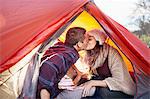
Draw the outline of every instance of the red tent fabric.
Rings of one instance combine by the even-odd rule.
[[[80,13],[82,10],[86,10],[94,17],[95,17],[100,24],[109,36],[116,44],[120,49],[131,61],[140,72],[140,74],[137,73],[136,77],[137,89],[137,96],[141,97],[142,95],[148,97],[149,97],[149,90],[148,88],[150,87],[148,81],[149,81],[150,69],[150,52],[149,48],[138,39],[135,36],[122,26],[106,15],[96,7],[93,3],[89,2],[89,0],[0,0],[0,73],[10,68],[30,52],[37,46],[53,35],[57,30],[69,21],[76,15]]]
[[[131,61],[131,62],[139,68],[146,74],[150,75],[150,49],[143,43],[136,37],[130,32],[118,23],[116,22],[112,19],[106,15],[99,9],[93,4],[92,3],[87,5],[87,9],[89,9],[89,11],[99,22],[102,26],[106,32],[110,37],[116,44],[121,50]]]
[[[31,0],[11,0],[13,1],[7,0],[1,0],[0,3],[0,22],[1,20],[0,29],[0,73],[7,69],[8,69],[16,63],[31,51],[31,50],[44,41],[50,36],[58,29],[64,24],[71,19],[74,15],[80,13],[77,11],[86,4],[89,0],[35,0],[37,1]],[[127,30],[119,24],[107,16],[98,9],[94,4],[90,3],[86,6],[86,7],[89,12],[98,20],[107,33],[129,59],[139,68],[146,74],[150,75],[150,50],[139,40],[132,34]]]
[[[77,13],[80,8],[86,3],[89,1],[87,0],[35,0],[6,0],[0,0],[0,22],[2,22],[0,25],[0,73],[9,68],[19,61],[22,58],[26,55],[34,48],[45,40],[54,33],[59,28],[69,20],[73,15]]]

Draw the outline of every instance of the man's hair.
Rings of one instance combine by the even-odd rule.
[[[84,33],[85,35],[86,31],[84,28],[78,27],[72,27],[74,28],[70,28],[67,32],[66,37],[65,44],[72,47],[75,45],[77,45],[75,44],[79,42],[79,41],[83,42],[84,38]]]

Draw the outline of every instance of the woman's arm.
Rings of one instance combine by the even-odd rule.
[[[95,86],[104,87],[108,87],[106,82],[104,81],[106,80],[91,80],[92,87],[97,87]]]
[[[123,60],[119,53],[116,49],[112,48],[111,48],[109,52],[109,58],[108,56],[109,61],[108,62],[109,66],[112,76],[113,77],[109,77],[105,79],[105,81],[107,84],[110,90],[119,91],[123,92],[130,95],[134,95],[135,91],[135,85],[129,73]]]

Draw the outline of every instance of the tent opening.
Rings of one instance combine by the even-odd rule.
[[[87,11],[83,11],[72,23],[68,28],[67,26],[67,29],[62,33],[58,39],[63,42],[64,42],[66,33],[69,28],[74,27],[82,27],[86,29],[86,31],[93,30],[91,29],[96,29],[103,30],[103,29],[93,16],[90,15]],[[108,37],[105,42],[112,46],[118,50],[122,57],[125,62],[128,69],[128,71],[133,72],[133,69],[132,64],[129,59],[125,56],[115,43],[111,40],[112,39]]]
[[[8,70],[7,70],[0,75],[6,75],[1,77],[6,79],[3,79],[2,83],[5,82],[1,87],[0,89],[3,90],[4,93],[2,93],[1,92],[0,96],[2,96],[1,94],[5,97],[4,95],[10,96],[11,98],[14,97],[18,97],[19,93],[20,94],[22,90],[21,88],[25,85],[23,85],[26,73],[27,73],[27,69],[29,68],[29,64],[31,64],[30,60],[31,61],[34,61],[33,58],[35,58],[35,54],[37,54],[37,52],[40,48],[41,45],[40,45],[37,47],[28,55],[19,62],[13,66]],[[45,42],[48,42],[44,51],[50,46],[51,46],[57,42],[58,40],[64,42],[65,38],[65,35],[68,29],[72,27],[82,27],[86,29],[86,31],[88,31],[94,29],[98,29],[103,30],[103,29],[99,23],[98,23],[94,17],[90,15],[87,11],[83,11],[70,25],[64,26],[64,30],[60,30],[59,34],[55,33],[57,35],[55,35],[46,41],[43,43],[47,44]],[[105,42],[117,49],[121,55],[126,64],[126,68],[127,67],[129,72],[133,72],[133,69],[132,64],[129,59],[125,56],[115,43],[108,37]],[[85,53],[84,52],[80,52],[81,56]],[[77,66],[78,69],[81,69],[80,66]],[[44,52],[43,52],[40,57],[41,58]],[[61,35],[61,31],[65,31],[62,33]],[[55,37],[59,37],[60,38],[55,38]],[[82,68],[82,70],[86,70],[84,69]]]

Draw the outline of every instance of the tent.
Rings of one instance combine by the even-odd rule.
[[[34,70],[38,70],[37,65],[40,63],[36,60],[39,60],[42,54],[41,54],[46,48],[49,43],[50,47],[56,40],[58,37],[61,41],[64,39],[63,35],[68,28],[72,26],[80,26],[84,27],[88,30],[95,28],[102,29],[106,32],[109,37],[107,41],[109,44],[116,47],[122,55],[123,58],[129,68],[129,70],[134,71],[137,87],[137,91],[135,97],[140,98],[149,97],[150,91],[150,51],[147,46],[143,43],[129,31],[121,25],[102,12],[92,1],[88,0],[35,0],[37,1],[31,0],[15,0],[11,1],[7,0],[0,0],[0,74],[0,91],[1,89],[0,95],[6,99],[11,97],[11,99],[17,97],[19,92],[23,89],[16,90],[12,83],[13,82],[21,79],[22,83],[16,84],[16,86],[23,86],[24,81],[32,81],[25,88],[29,88],[35,80],[33,79],[39,72],[33,72]],[[25,77],[26,74],[31,74],[32,77],[27,76]],[[27,89],[32,92],[34,88],[32,89]],[[89,21],[84,23],[84,20]],[[26,89],[22,90],[23,93]],[[31,69],[33,71],[27,71]]]

